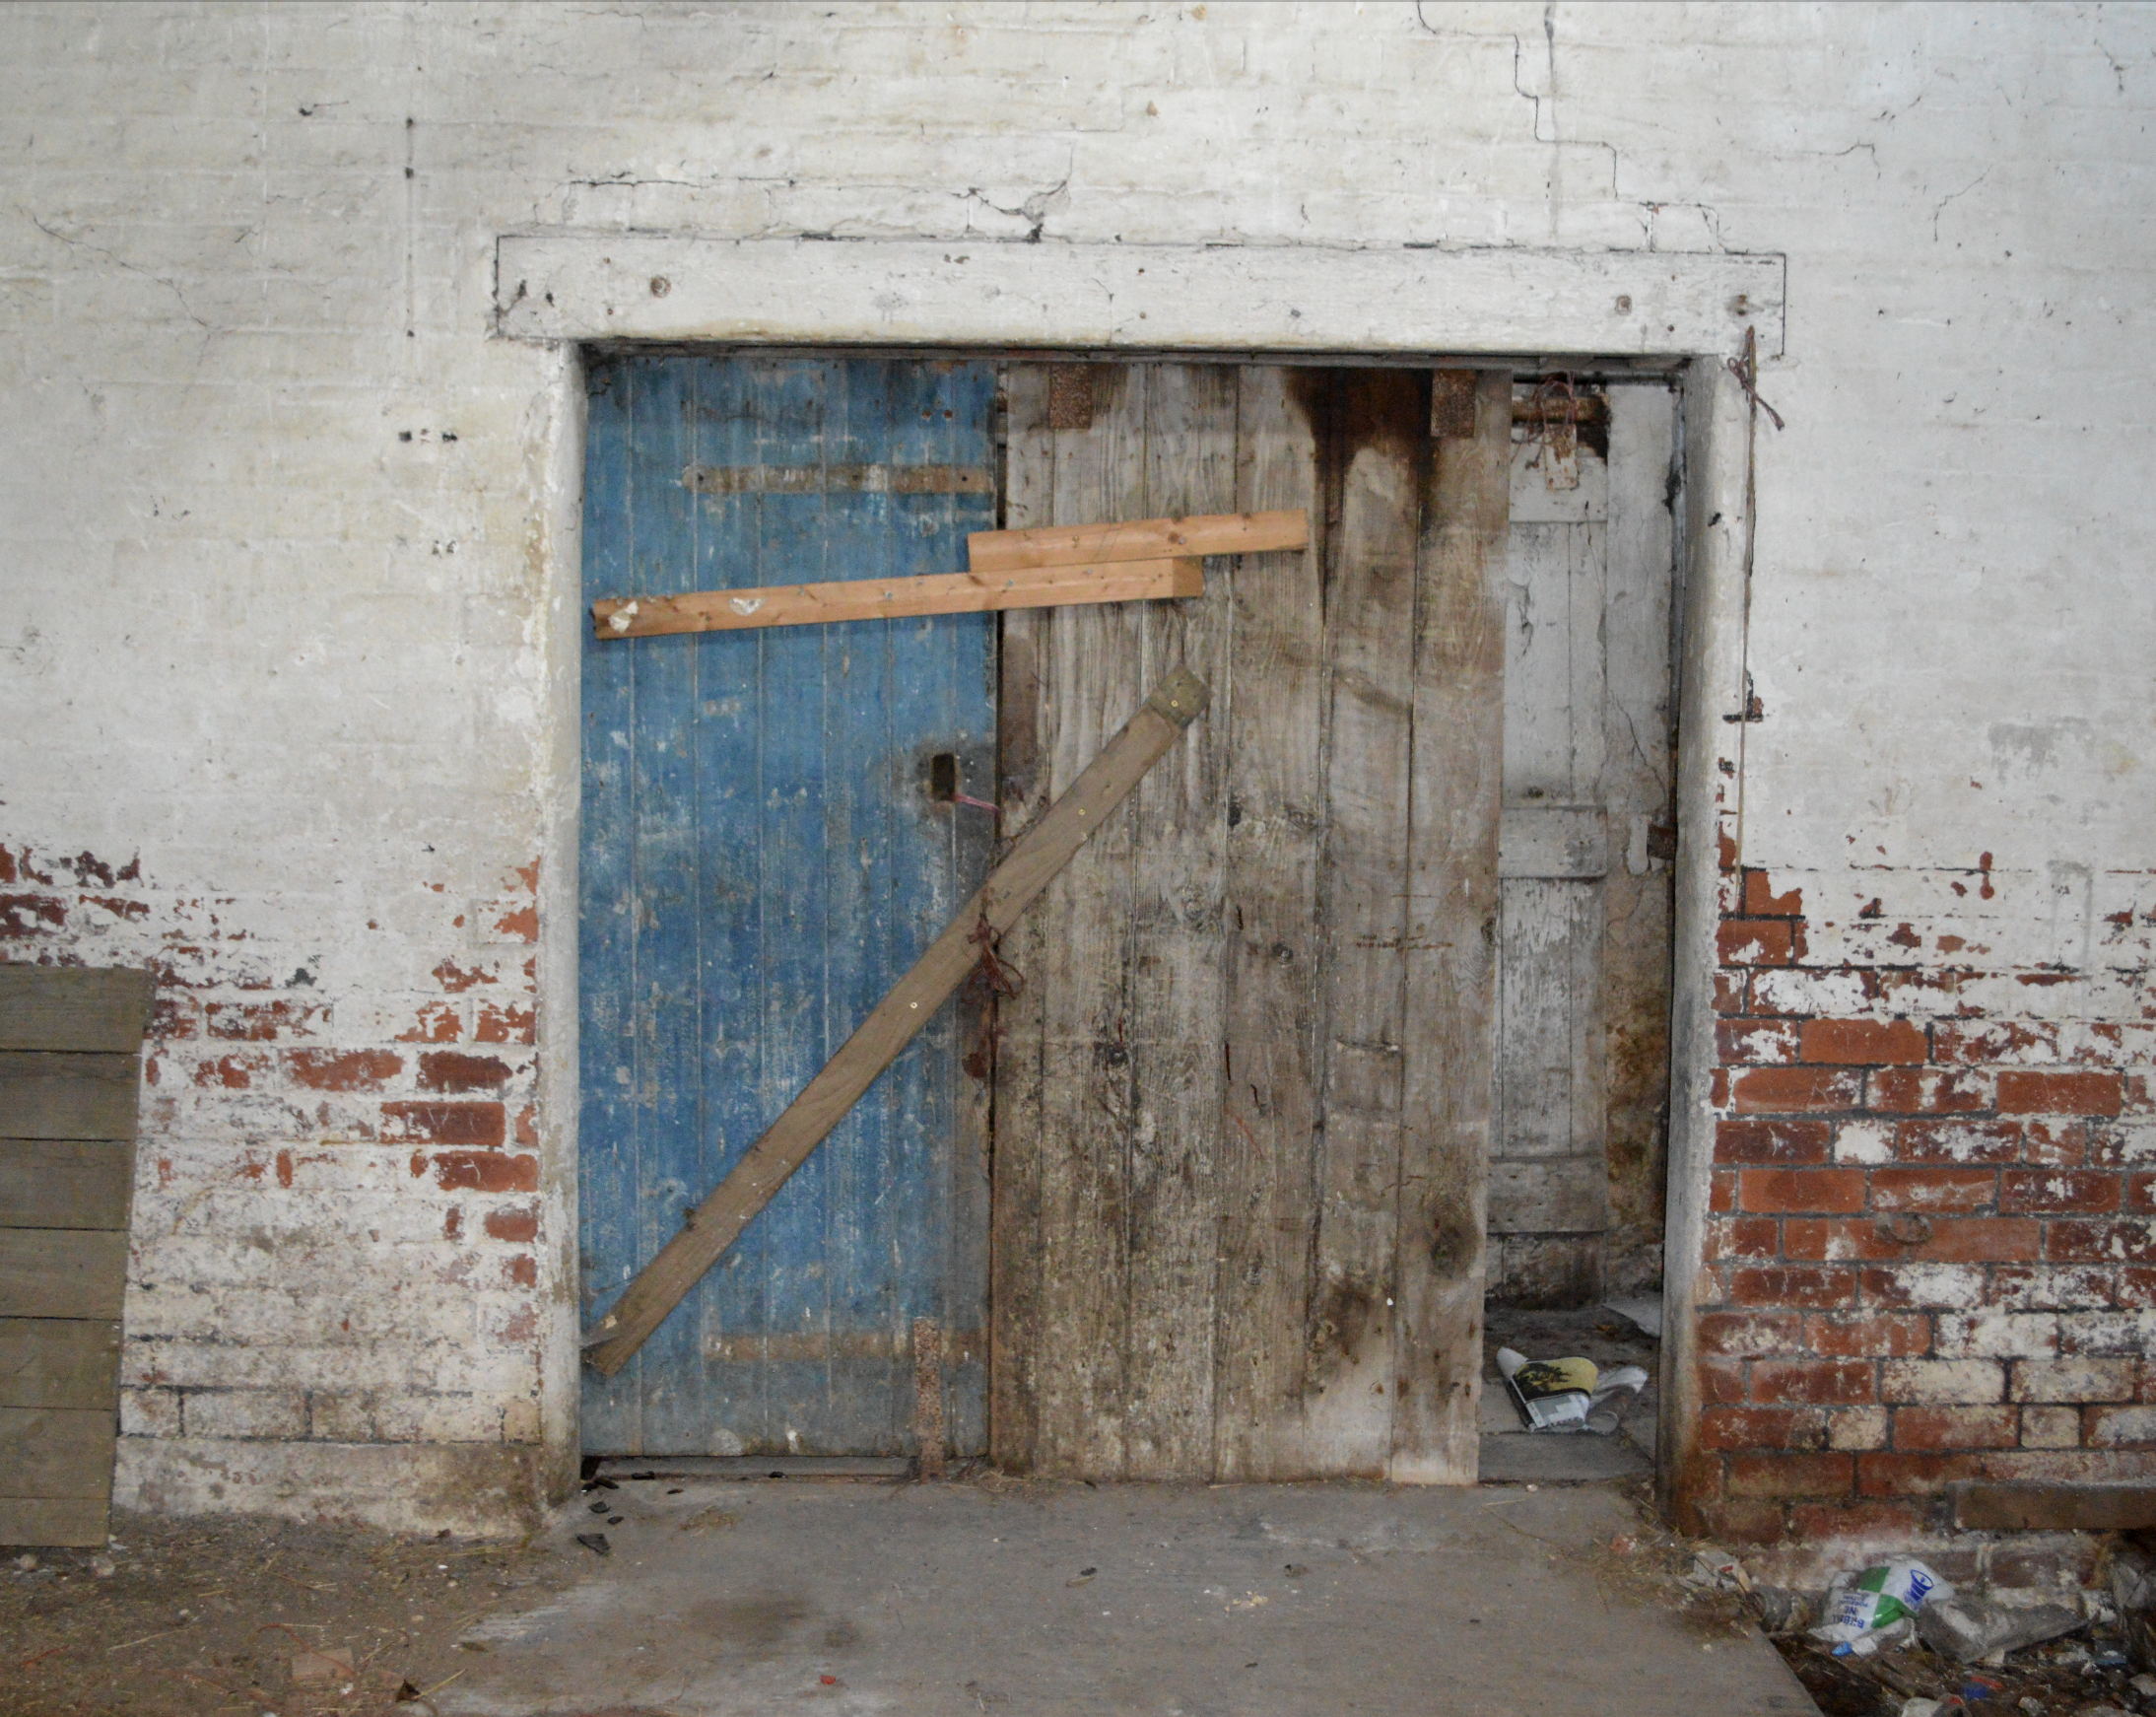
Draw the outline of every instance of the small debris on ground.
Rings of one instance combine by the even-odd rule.
[[[612,1554],[612,1547],[604,1532],[574,1534],[575,1543],[603,1557]]]

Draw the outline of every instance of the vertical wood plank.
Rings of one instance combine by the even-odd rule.
[[[1003,940],[1003,953],[1027,978],[1025,990],[996,1008],[1001,1040],[993,1046],[993,1125],[991,1260],[990,1456],[1000,1469],[1031,1472],[1039,1444],[1038,1383],[1046,1329],[1042,1313],[1043,1202],[1044,1176],[1043,1057],[1044,1052],[1046,913],[1028,914]],[[1001,615],[997,720],[999,806],[1004,829],[1022,829],[1046,807],[1050,775],[1041,744],[1048,688],[1044,679],[1044,611],[1023,610]],[[1050,429],[1051,366],[1013,365],[1004,372],[1007,443],[1003,523],[1009,529],[1047,524],[1053,512],[1053,437]]]
[[[1133,865],[1129,1001],[1132,1112],[1124,1477],[1168,1479],[1211,1472],[1213,1444],[1214,1307],[1219,1221],[1216,1170],[1222,1120],[1223,973],[1221,955],[1226,734],[1209,722],[1196,724],[1139,787]],[[1222,366],[1161,365],[1146,368],[1142,517],[1231,511],[1236,489],[1237,372]],[[1225,559],[1213,560],[1203,596],[1136,605],[1147,684],[1183,664],[1215,686],[1226,683],[1229,584]]]
[[[1323,796],[1319,748],[1324,689],[1320,528],[1303,553],[1244,557],[1230,573],[1229,662],[1213,721],[1226,735],[1224,1116],[1219,1157],[1220,1258],[1216,1289],[1214,1477],[1227,1481],[1301,1477],[1309,1470],[1302,1429],[1321,1068],[1316,1006],[1321,941],[1317,902]],[[1237,511],[1314,507],[1316,452],[1305,388],[1288,370],[1248,367],[1238,380]]]
[[[1485,1201],[1494,1049],[1497,845],[1503,755],[1503,573],[1509,513],[1510,377],[1486,371],[1478,380],[1476,436],[1437,444],[1432,503],[1422,533],[1414,633],[1414,744],[1408,781],[1412,819],[1408,879],[1412,907],[1406,980],[1412,1048],[1403,1076],[1406,1112],[1398,1196],[1398,1376],[1389,1476],[1399,1481],[1470,1483],[1476,1476],[1481,1345]]]
[[[1418,537],[1429,405],[1427,378],[1410,372],[1340,372],[1323,379],[1327,418],[1319,437],[1325,513],[1325,616],[1330,668],[1324,787],[1327,830],[1320,911],[1326,928],[1324,1151],[1309,1340],[1308,1458],[1314,1473],[1382,1475],[1394,1435],[1396,1250],[1403,1090],[1406,913],[1411,737]]]

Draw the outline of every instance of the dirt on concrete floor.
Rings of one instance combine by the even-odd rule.
[[[522,1544],[475,1543],[398,1536],[360,1527],[229,1517],[176,1520],[115,1512],[108,1549],[0,1552],[0,1717],[435,1717],[435,1700],[487,1661],[488,1646],[469,1637],[492,1616],[541,1610],[601,1569],[600,1559],[568,1530],[606,1532],[617,1496],[593,1488],[569,1507],[573,1518]],[[1749,1616],[1730,1595],[1682,1586],[1693,1547],[1658,1526],[1643,1485],[1626,1492],[1639,1526],[1561,1552],[1610,1601],[1666,1606],[1703,1643],[1749,1632]],[[1041,1497],[1081,1487],[1014,1480],[977,1468],[955,1482],[1008,1497]],[[670,1484],[648,1484],[648,1505],[683,1496]],[[1484,1517],[1511,1523],[1501,1508]]]
[[[475,1658],[456,1644],[477,1622],[505,1605],[541,1602],[573,1581],[575,1555],[542,1539],[522,1546],[405,1537],[359,1527],[296,1524],[241,1516],[177,1520],[114,1512],[109,1548],[0,1552],[0,1713],[7,1717],[169,1717],[253,1712],[288,1717],[397,1711],[421,1717],[430,1706],[410,1701],[454,1679]]]

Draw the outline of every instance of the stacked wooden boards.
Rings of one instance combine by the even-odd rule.
[[[101,1545],[105,1540],[116,1434],[117,1360],[127,1254],[138,1085],[138,1059],[152,988],[147,972],[0,965],[0,1544]]]

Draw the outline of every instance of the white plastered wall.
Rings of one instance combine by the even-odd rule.
[[[2156,84],[2156,18],[2127,9],[1424,6],[457,7],[17,6],[0,15],[0,110],[10,138],[0,226],[1,898],[4,957],[160,962],[171,982],[146,1108],[127,1362],[128,1483],[152,1504],[345,1511],[399,1524],[499,1524],[544,1434],[564,1454],[575,1389],[568,1299],[573,1283],[573,614],[574,356],[495,326],[496,243],[503,234],[625,232],[1026,247],[1178,245],[1769,253],[1787,257],[1786,358],[1770,351],[1762,386],[1789,427],[1762,434],[1756,578],[1746,652],[1766,719],[1744,730],[1744,862],[1791,870],[1956,867],[2086,882],[2150,863],[2146,416],[2132,365],[2156,254],[2140,196]]]

